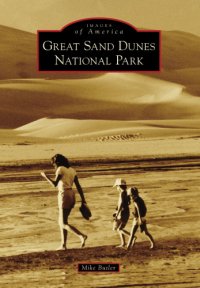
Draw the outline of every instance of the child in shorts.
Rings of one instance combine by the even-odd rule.
[[[116,212],[113,214],[114,220],[113,230],[116,230],[119,234],[121,242],[122,243],[118,246],[116,247],[125,247],[126,245],[125,239],[125,235],[130,236],[130,233],[124,229],[128,221],[130,213],[129,208],[130,200],[129,202],[129,197],[127,194],[127,187],[126,182],[124,179],[118,178],[118,180],[117,178],[113,187],[117,187],[117,189],[119,192],[118,205],[116,209]]]
[[[135,187],[128,189],[128,196],[129,194],[134,204],[134,208],[133,215],[134,215],[133,222],[129,239],[127,246],[128,251],[131,247],[135,246],[134,245],[136,240],[135,232],[136,233],[139,226],[142,234],[143,231],[148,238],[150,242],[150,249],[152,249],[155,247],[155,243],[153,238],[151,234],[149,232],[147,228],[146,220],[145,216],[146,216],[147,209],[144,201],[139,195],[138,189]]]

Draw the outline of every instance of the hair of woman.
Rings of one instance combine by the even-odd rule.
[[[69,168],[70,166],[69,160],[64,156],[60,154],[57,154],[55,155],[51,158],[52,164],[56,164],[59,168],[59,166],[63,166]]]

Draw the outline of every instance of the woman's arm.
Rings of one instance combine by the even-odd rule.
[[[56,187],[57,187],[59,181],[61,180],[62,176],[63,175],[58,175],[55,180],[53,180],[44,173],[46,172],[41,172],[41,176],[47,180],[49,182],[51,186]]]
[[[74,182],[77,189],[81,198],[82,202],[82,203],[86,203],[86,200],[85,199],[83,190],[79,182],[79,180],[77,176],[77,174],[74,179]]]

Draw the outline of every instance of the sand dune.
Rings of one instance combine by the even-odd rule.
[[[199,52],[200,48],[200,38],[191,34],[183,32],[177,31],[171,31],[169,32],[162,32],[162,68],[161,73],[157,74],[154,73],[150,76],[157,78],[165,80],[172,82],[178,83],[184,86],[186,91],[191,94],[196,96],[200,96],[200,86],[199,82],[200,62]]]
[[[0,112],[0,128],[16,128],[45,117],[58,118],[92,120],[127,120],[125,121],[156,119],[194,119],[199,117],[200,107],[199,99],[191,95],[199,95],[198,71],[200,66],[199,57],[200,38],[191,34],[180,32],[162,32],[162,55],[163,69],[161,73],[155,73],[153,79],[151,74],[124,73],[88,74],[62,74],[62,76],[70,79],[49,79],[61,77],[61,74],[39,74],[36,70],[36,35],[7,27],[0,26],[0,35],[3,40],[0,44],[0,59],[1,63],[0,82],[0,99],[1,103]],[[52,133],[50,127],[47,133],[47,126],[44,134],[51,135]],[[123,129],[129,129],[129,126],[125,128],[123,122]],[[57,135],[56,130],[53,135]]]
[[[36,60],[36,34],[31,33],[0,25],[0,38],[5,40],[0,43],[0,60],[1,64],[0,79],[19,78],[29,78],[33,77],[40,78],[45,77],[58,78],[62,77],[63,78],[89,78],[95,76],[95,77],[99,74],[87,73],[87,75],[83,73],[79,74],[62,73],[62,75],[55,73],[37,73]],[[199,51],[200,47],[200,37],[196,36],[192,34],[179,31],[162,31],[162,39],[161,43],[162,47],[162,70],[170,70],[200,67]]]
[[[143,119],[148,119],[179,118],[180,114],[182,118],[189,116],[196,117],[199,112],[199,103],[195,100],[188,105],[188,111],[184,111],[186,108],[181,106],[177,99],[181,100],[182,86],[149,78],[142,75],[107,74],[95,79],[40,80],[25,80],[5,81],[1,82],[0,88],[1,110],[0,118],[1,128],[15,128],[38,119],[45,117],[67,118],[90,119],[130,120]],[[13,111],[13,103],[15,103],[15,108]]]
[[[108,73],[97,78],[85,79],[70,79],[54,80],[34,79],[5,80],[0,82],[0,100],[1,98],[0,118],[1,128],[16,128],[25,124],[45,117],[58,118],[116,120],[179,119],[177,118],[198,118],[200,110],[200,104],[199,99],[183,92],[184,86],[134,73],[130,74]],[[13,103],[15,103],[15,109],[13,109]]]
[[[198,55],[198,52],[200,48],[200,37],[194,35],[189,33],[178,31],[171,31],[167,32],[166,31],[162,32],[162,58],[163,68],[166,70],[170,70],[188,68],[200,67],[200,59]]]
[[[35,78],[40,78],[49,77],[49,73],[38,73],[37,68],[37,54],[36,56],[37,35],[35,34],[12,28],[0,25],[0,38],[4,40],[0,44],[0,60],[1,66],[0,75],[0,79],[10,79]],[[89,78],[98,76],[98,74],[93,73],[87,75],[83,73],[79,73],[78,78]],[[74,74],[63,74],[62,72],[62,78],[77,78]],[[51,78],[60,78],[61,75],[57,73],[50,74]]]
[[[5,39],[0,43],[1,59],[1,65],[5,66],[6,70],[1,71],[0,79],[13,78],[25,78],[34,76],[41,77],[36,72],[36,34],[31,33],[16,29],[0,25],[0,33],[1,39]],[[162,61],[163,69],[170,70],[188,68],[200,67],[199,51],[200,47],[200,37],[196,36],[192,34],[179,31],[162,31],[162,43],[161,41],[162,49]],[[56,74],[51,74],[50,77],[52,76],[57,78]],[[12,67],[19,68],[17,69],[8,69]],[[28,68],[25,72],[24,68]]]
[[[149,136],[153,137],[157,136],[182,135],[195,135],[200,133],[200,119],[190,120],[169,120],[125,121],[97,120],[88,120],[66,119],[52,119],[44,118],[22,126],[16,129],[22,136],[35,137],[63,139],[92,139],[90,138],[102,141],[134,140],[135,138]]]
[[[196,96],[200,96],[200,86],[199,82],[200,68],[198,67],[194,68],[187,68],[171,70],[167,70],[163,71],[159,75],[155,75],[154,73],[153,77],[177,83],[184,85],[184,89],[189,93]]]
[[[36,35],[16,29],[7,27],[0,25],[0,38],[4,40],[0,44],[0,61],[1,65],[0,74],[0,79],[15,78],[21,78],[36,77],[36,52],[35,54],[36,48]]]

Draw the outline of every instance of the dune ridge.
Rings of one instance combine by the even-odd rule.
[[[96,120],[122,121],[174,119],[198,119],[200,110],[199,95],[200,89],[198,74],[200,67],[199,53],[200,43],[200,38],[191,34],[178,31],[162,32],[162,71],[158,73],[139,74],[135,73],[84,73],[38,73],[36,65],[36,35],[9,27],[0,26],[0,37],[5,40],[0,43],[0,60],[2,67],[0,74],[0,128],[16,128],[40,119],[49,117],[54,118],[83,120],[81,126],[85,125],[84,120],[93,120],[96,126]],[[66,137],[65,133],[56,132],[63,130],[64,125],[61,120],[53,130],[49,127],[37,127],[38,132],[30,132],[35,135],[43,134],[49,137]],[[123,127],[124,133],[130,134],[130,126],[125,127],[124,122]],[[73,122],[75,132],[68,135],[84,133],[76,130],[76,124]],[[91,122],[91,131],[88,130],[88,121],[86,133],[94,133]],[[106,129],[112,132],[111,122]],[[115,135],[121,134],[121,131],[115,131]],[[104,131],[98,124],[99,132]],[[61,77],[67,79],[57,79]]]
[[[0,61],[3,69],[0,72],[0,79],[27,78],[41,78],[45,77],[58,78],[74,78],[74,75],[70,73],[37,73],[36,60],[36,34],[35,34],[17,29],[0,25],[0,38],[5,40],[0,43]],[[162,31],[161,38],[162,36],[162,70],[171,70],[187,68],[195,68],[200,67],[199,51],[200,47],[200,37],[194,35],[189,33],[178,31]],[[84,77],[90,78],[93,73],[89,74],[82,73],[76,74],[75,78]],[[93,74],[96,76],[99,74]]]
[[[171,135],[175,134],[178,135],[182,134],[191,135],[198,134],[200,131],[200,119],[190,120],[160,120],[132,121],[122,121],[100,120],[88,120],[66,119],[58,119],[42,118],[26,125],[14,129],[23,136],[34,137],[65,139],[75,139],[92,138],[100,141],[115,140],[135,140],[133,139],[146,136]]]
[[[0,97],[1,101],[0,114],[0,122],[1,128],[16,128],[44,117],[74,119],[127,120],[167,119],[199,118],[200,104],[198,98],[184,92],[184,87],[181,85],[161,80],[138,74],[114,73],[108,73],[97,78],[85,79],[68,79],[56,80],[34,79],[23,79],[2,81],[0,84]],[[15,103],[15,109],[13,109],[13,103]]]

